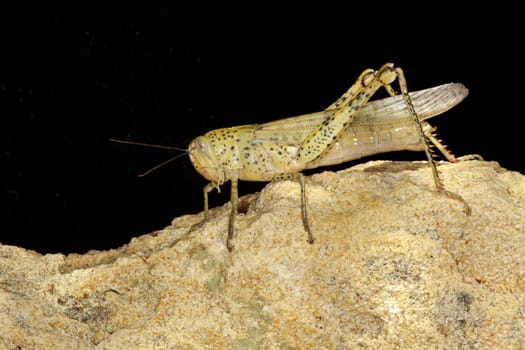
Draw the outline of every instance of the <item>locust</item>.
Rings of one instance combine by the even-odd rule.
[[[470,215],[470,206],[460,195],[446,190],[440,178],[432,146],[439,150],[449,162],[458,161],[434,134],[435,129],[425,120],[445,112],[460,103],[468,94],[468,90],[462,83],[451,83],[409,93],[403,70],[389,62],[376,70],[367,69],[362,72],[352,86],[337,100],[322,111],[259,124],[244,125],[213,130],[192,140],[187,151],[191,162],[198,173],[210,182],[203,188],[204,200],[204,220],[195,226],[204,224],[208,218],[208,193],[215,189],[220,193],[220,188],[227,180],[231,183],[229,220],[226,247],[230,252],[234,247],[232,243],[236,216],[238,211],[238,181],[263,181],[294,180],[300,183],[302,223],[309,243],[313,244],[314,240],[308,216],[303,170],[338,164],[379,153],[403,150],[424,151],[431,171],[436,191],[462,203],[465,214]],[[379,88],[384,88],[391,97],[369,101]],[[392,85],[397,79],[401,94],[397,95]]]
[[[409,94],[403,70],[391,63],[387,63],[377,70],[367,69],[362,72],[356,81],[343,95],[323,111],[260,124],[244,125],[213,130],[194,139],[188,147],[189,157],[197,172],[210,182],[204,188],[204,203],[205,221],[208,216],[208,193],[214,189],[218,189],[227,181],[231,182],[230,202],[231,206],[226,243],[228,250],[233,250],[232,240],[238,207],[238,181],[259,181],[296,180],[300,183],[302,221],[310,244],[314,241],[308,218],[303,170],[338,164],[373,154],[401,150],[424,151],[431,169],[436,191],[462,202],[466,213],[470,214],[470,208],[461,196],[445,189],[439,175],[431,143],[450,161],[455,162],[455,158],[433,134],[434,128],[424,120],[444,112],[461,102],[469,92],[461,83],[452,83]],[[382,86],[391,97],[375,101],[368,101]],[[397,79],[402,95],[397,95],[391,84]]]

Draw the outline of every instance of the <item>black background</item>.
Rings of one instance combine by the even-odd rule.
[[[403,8],[378,4],[320,3],[293,5],[243,5],[249,2],[199,2],[149,1],[139,5],[124,1],[91,2],[87,5],[46,1],[39,5],[30,3],[0,10],[0,242],[43,252],[84,252],[88,250],[115,248],[138,236],[167,226],[173,217],[202,211],[202,187],[206,184],[185,156],[143,179],[135,175],[174,155],[164,151],[110,143],[109,137],[184,147],[195,137],[215,128],[262,122],[324,109],[352,84],[362,70],[391,62],[403,68],[411,91],[459,80],[471,90],[468,98],[450,112],[433,120],[438,132],[456,155],[477,153],[512,170],[524,172],[523,150],[523,40],[514,17],[518,9],[498,7],[459,8],[450,4],[422,2]],[[422,153],[398,152],[365,159],[425,159]],[[228,201],[228,185],[220,195],[212,192],[212,207]],[[241,183],[241,194],[258,191],[263,184]]]

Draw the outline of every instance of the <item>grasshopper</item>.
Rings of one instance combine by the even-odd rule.
[[[230,212],[226,246],[231,252],[235,218],[238,208],[238,181],[268,181],[289,179],[298,181],[301,189],[301,202],[302,222],[310,243],[314,242],[308,219],[303,170],[337,164],[374,154],[399,150],[425,151],[437,192],[442,193],[463,203],[465,213],[470,215],[470,207],[460,195],[447,191],[441,182],[429,143],[433,144],[448,160],[453,162],[457,160],[433,134],[434,129],[424,120],[444,112],[461,102],[469,92],[461,83],[447,84],[409,94],[403,70],[388,62],[378,70],[368,69],[362,72],[354,84],[338,99],[324,111],[279,120],[263,124],[245,125],[214,130],[196,138],[189,144],[188,153],[191,161],[197,171],[210,182],[204,187],[204,223],[208,216],[208,193],[215,188],[220,192],[220,186],[227,181],[231,181]],[[370,97],[382,86],[391,97],[369,102]],[[397,97],[391,85],[397,79],[402,95]]]

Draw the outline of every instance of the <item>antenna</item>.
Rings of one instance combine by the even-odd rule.
[[[117,139],[110,138],[109,141],[117,143],[133,145],[169,150],[174,150],[179,151],[183,153],[177,155],[151,168],[143,173],[137,175],[138,177],[142,177],[146,176],[164,166],[175,160],[180,157],[188,154],[188,149],[181,148],[172,146],[168,146],[153,144],[137,142]]]

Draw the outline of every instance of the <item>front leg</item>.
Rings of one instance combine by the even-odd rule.
[[[204,208],[204,218],[199,222],[191,226],[188,232],[188,235],[197,229],[201,227],[208,221],[209,217],[209,206],[208,193],[214,189],[214,188],[218,188],[214,182],[210,182],[205,186],[203,190]]]
[[[230,251],[232,251],[234,247],[231,242],[233,236],[234,230],[235,217],[237,213],[238,203],[238,179],[231,179],[231,195],[230,197],[231,209],[229,217],[228,232],[226,243],[227,249]],[[210,182],[205,186],[203,190],[204,200],[204,218],[199,222],[191,226],[188,234],[201,227],[208,221],[209,217],[209,206],[208,193],[215,188],[218,188],[214,182]]]

